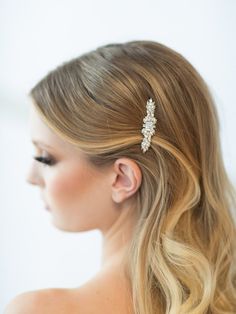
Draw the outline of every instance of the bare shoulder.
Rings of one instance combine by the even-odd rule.
[[[134,314],[133,310],[132,301],[131,295],[129,287],[124,279],[120,274],[110,274],[103,275],[99,275],[93,278],[84,284],[71,292],[75,295],[78,302],[78,309],[82,309],[80,313],[87,314]]]
[[[133,314],[132,307],[129,291],[125,283],[119,275],[110,274],[105,276],[96,276],[81,286],[77,288],[68,289],[64,288],[57,288],[43,289],[22,293],[13,298],[6,308],[4,314],[55,314],[81,314],[79,313],[88,314]]]
[[[41,289],[33,291],[24,292],[14,297],[8,304],[5,309],[4,314],[43,314],[41,313],[48,314],[56,313],[61,314],[67,314],[68,312],[72,313],[76,313],[76,306],[73,301],[71,291],[70,289],[56,288],[51,288],[47,289]]]

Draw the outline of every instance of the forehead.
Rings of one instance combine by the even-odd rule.
[[[87,157],[85,153],[78,147],[76,147],[72,144],[65,140],[61,137],[52,129],[47,125],[41,117],[34,105],[31,104],[29,114],[29,125],[31,141],[34,142],[41,143],[36,145],[39,147],[46,148],[50,147],[50,151],[54,153],[60,157],[64,156],[77,161],[78,160],[81,162],[83,159],[87,163]]]
[[[42,119],[34,107],[35,106],[30,106],[29,119],[29,124],[31,139],[34,142],[42,142],[54,144],[62,144],[63,140],[50,128],[47,125]]]
[[[50,146],[51,148],[65,152],[78,154],[78,150],[70,143],[67,142],[54,132],[43,120],[33,105],[31,107],[30,105],[29,118],[29,125],[31,141],[37,146],[43,146],[48,147]]]

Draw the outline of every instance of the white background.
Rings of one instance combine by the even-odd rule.
[[[224,0],[199,0],[195,1],[187,0],[143,1],[131,0],[108,1],[102,0],[98,1],[46,0],[34,1],[0,0],[0,145],[1,153],[0,176],[1,205],[0,212],[0,313],[14,295],[31,290],[50,287],[75,287],[80,285],[96,273],[100,267],[101,249],[101,240],[100,233],[93,231],[76,234],[59,231],[51,224],[50,215],[44,208],[37,188],[26,184],[25,178],[33,153],[29,137],[28,122],[29,103],[26,96],[30,88],[51,69],[63,62],[106,43],[146,39],[158,41],[174,49],[185,56],[197,69],[205,79],[214,96],[220,117],[222,148],[226,168],[232,181],[236,183],[236,150],[235,146],[236,126],[236,88],[235,84],[236,56],[235,38],[236,22],[236,1]]]

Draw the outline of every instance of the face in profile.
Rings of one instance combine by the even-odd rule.
[[[31,137],[34,146],[35,156],[43,158],[38,160],[33,160],[27,175],[27,182],[31,184],[36,185],[39,189],[40,195],[43,201],[48,208],[54,223],[57,228],[68,231],[83,231],[97,229],[106,232],[118,217],[120,213],[111,197],[111,187],[114,177],[114,173],[110,171],[102,171],[94,167],[86,160],[85,155],[71,144],[65,141],[60,137],[49,127],[45,123],[37,112],[33,105],[30,109],[29,121]]]

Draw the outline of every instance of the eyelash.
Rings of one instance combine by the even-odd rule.
[[[53,163],[55,163],[53,159],[47,157],[37,156],[33,156],[33,157],[35,160],[44,164],[47,166],[51,166],[55,164]]]

